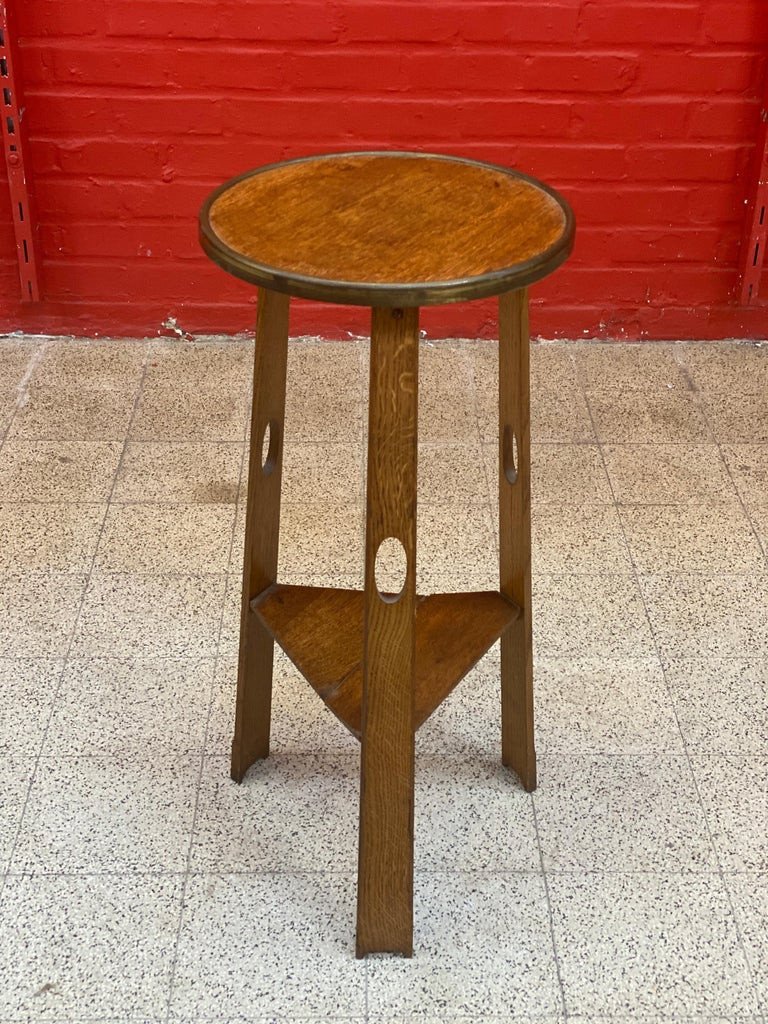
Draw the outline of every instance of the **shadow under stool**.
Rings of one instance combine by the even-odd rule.
[[[306,158],[260,168],[225,183],[208,197],[200,214],[200,242],[209,257],[233,275],[259,286],[236,715],[231,774],[239,782],[253,763],[269,754],[273,645],[277,641],[327,705],[362,743],[356,953],[391,952],[413,955],[414,733],[494,642],[501,640],[501,758],[530,792],[536,785],[532,681],[528,286],[556,269],[572,251],[574,224],[570,207],[551,188],[513,170],[469,160],[419,153],[363,152]],[[364,591],[286,585],[277,582],[278,548],[290,296],[372,307]],[[499,296],[499,474],[500,584],[498,592],[416,595],[416,515],[419,306]],[[384,541],[402,544],[405,560],[404,582],[398,594],[380,592],[376,577],[377,557]]]

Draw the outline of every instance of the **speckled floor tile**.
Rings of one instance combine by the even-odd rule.
[[[0,976],[6,981],[0,988],[0,1014],[15,1020],[75,1018],[85,1016],[162,1017],[166,1009],[178,923],[181,910],[182,880],[177,877],[37,877],[8,878],[0,907]]]
[[[765,413],[768,406],[768,383],[762,391],[753,392],[749,390],[752,386],[751,381],[745,380],[734,391],[704,392],[701,396],[701,402],[712,428],[713,434],[718,441],[732,443],[768,443],[768,418]]]
[[[681,358],[688,370],[695,385],[705,391],[726,392],[732,396],[745,390],[745,384],[754,387],[768,387],[768,349],[763,345],[751,343],[703,343],[681,346],[680,351]]]
[[[419,445],[418,460],[418,505],[453,505],[488,501],[488,488],[482,451],[480,444],[450,443],[427,443]]]
[[[569,755],[593,755],[682,753],[682,740],[660,665],[656,658],[615,660],[596,658],[562,660],[540,657],[534,664],[534,687],[536,707],[537,749],[541,755],[552,752],[553,761],[561,753]]]
[[[94,573],[89,583],[71,652],[78,657],[172,657],[176,658],[209,657],[215,655],[225,587],[225,576],[179,576],[136,574],[112,574]]]
[[[715,445],[665,444],[627,444],[623,445],[605,445],[603,449],[607,468],[617,502],[621,504],[670,505],[689,503],[702,504],[736,502],[737,497],[719,450]]]
[[[187,887],[171,1006],[171,1018],[209,1016],[323,1015],[347,1017],[364,1015],[366,964],[354,957],[355,878],[341,875],[267,875],[237,874],[231,875],[191,876]]]
[[[448,1015],[411,1017],[404,1015],[393,1017],[377,1017],[369,1016],[368,1020],[373,1024],[409,1024],[417,1019],[420,1024],[484,1024],[489,1018],[485,1016],[465,1016],[457,1017]],[[498,1024],[564,1024],[564,1019],[554,1015],[516,1016],[501,1016],[493,1018]]]
[[[14,390],[0,387],[0,440],[1,442],[15,415],[16,411],[17,396]]]
[[[740,944],[727,893],[718,875],[640,874],[584,874],[551,874],[548,880],[555,938],[567,1012],[595,1016],[708,1016],[751,1015],[757,1012],[756,996]]]
[[[513,775],[496,759],[480,759],[443,752],[441,756],[418,757],[416,769],[415,825],[415,863],[417,871],[426,872],[538,871],[541,867],[531,799]]]
[[[291,753],[274,752],[267,760],[256,762],[240,785],[230,779],[228,757],[206,757],[203,769],[190,865],[192,871],[239,871],[288,872],[315,871],[320,867],[333,872],[353,873],[357,866],[359,756],[340,756],[337,752],[315,755],[303,751]]]
[[[723,455],[734,480],[737,490],[748,508],[768,506],[768,445],[754,444],[732,444],[722,446]]]
[[[694,779],[686,758],[661,754],[621,756],[572,756],[559,752],[541,760],[539,767],[541,782],[533,797],[545,871],[652,871],[717,872],[717,861],[707,831],[707,823],[697,795]]]
[[[604,505],[575,507],[568,505],[545,504],[534,508],[532,514],[532,571],[539,573],[572,573],[583,574],[628,572],[632,569],[618,513],[614,506]]]
[[[328,442],[359,443],[362,435],[364,415],[361,398],[362,380],[362,366],[359,348],[356,344],[314,344],[298,343],[289,346],[285,423],[286,443],[323,441]]]
[[[557,1013],[561,1004],[547,913],[546,897],[542,877],[530,873],[487,876],[472,874],[420,874],[416,878],[414,956],[412,960],[382,956],[368,957],[368,1008],[373,1016],[421,1015],[439,1008],[447,1016],[537,1015]]]
[[[725,871],[768,871],[768,755],[760,757],[741,757],[733,755],[721,757],[694,755],[691,761],[721,865]]]
[[[420,383],[418,419],[419,439],[424,442],[475,441],[479,439],[477,414],[471,390],[450,377],[444,380],[436,379]],[[498,411],[495,420],[498,422]]]
[[[754,506],[749,509],[749,519],[753,527],[766,558],[768,558],[768,506],[764,506],[756,507]]]
[[[5,872],[14,846],[35,763],[34,756],[21,753],[10,753],[0,750],[0,874]],[[0,932],[0,946],[2,943],[2,936]]]
[[[599,448],[595,445],[577,445],[533,443],[531,447],[531,479],[532,499],[534,506],[551,503],[575,505],[588,504],[613,504],[613,497]],[[486,447],[486,464],[491,485],[492,496],[496,493],[498,474],[497,444]]]
[[[120,442],[30,441],[8,438],[0,451],[0,492],[6,501],[61,502],[105,502],[109,496],[122,450]]]
[[[670,385],[680,389],[688,384],[681,366],[681,346],[656,343],[633,344],[610,342],[569,346],[581,382],[587,389],[609,381],[618,388],[641,390],[653,390]]]
[[[733,899],[736,916],[749,963],[755,977],[761,1009],[764,1013],[768,1013],[768,873],[756,874],[739,873],[725,875],[726,883]]]
[[[460,755],[470,760],[487,761],[501,758],[500,686],[499,647],[497,643],[418,730],[416,741],[417,757],[438,757],[453,761]]]
[[[586,576],[569,575],[537,575],[533,577],[533,609],[534,647],[539,656],[569,658],[577,657],[626,658],[650,657],[656,653],[641,596],[634,577],[626,575]]]
[[[327,708],[308,683],[277,645],[274,660],[270,750],[277,752],[327,753],[337,751],[359,756],[359,743]],[[237,657],[222,657],[217,662],[214,683],[214,692],[208,728],[206,750],[209,754],[229,757],[234,733],[234,720],[237,674]]]
[[[32,759],[37,756],[47,724],[63,667],[63,661],[54,659],[22,658],[13,659],[2,657],[0,661],[0,754],[19,754]]]
[[[29,873],[78,873],[181,872],[185,870],[192,826],[200,762],[199,756],[177,756],[145,759],[104,757],[44,758],[39,759],[11,864],[11,871]]]
[[[698,573],[683,575],[650,575],[640,577],[640,583],[659,651],[665,659],[716,656],[749,657],[768,657],[768,632],[765,627],[765,610],[768,605],[768,575],[732,576]]]
[[[569,346],[540,344],[532,343],[530,347],[530,385],[533,392],[543,388],[555,386],[574,388],[577,384],[577,377]],[[499,357],[498,342],[494,340],[470,343],[465,347],[471,365],[475,389],[482,402],[491,404],[498,402],[498,375]]]
[[[7,338],[0,338],[0,378],[13,388],[22,380],[33,357],[39,358],[41,354],[41,343],[30,339],[13,339]]]
[[[75,623],[86,582],[84,575],[55,572],[28,572],[0,575],[0,650],[5,657],[32,657],[41,658],[56,657],[66,653]]]
[[[289,443],[284,450],[281,495],[285,504],[295,504],[325,502],[332,504],[360,503],[363,499],[363,444],[326,443],[320,440],[316,443]],[[247,492],[247,461],[241,485],[240,499],[244,504]]]
[[[229,384],[214,386],[202,382],[192,387],[179,385],[176,381],[150,380],[145,383],[130,430],[132,440],[185,441],[197,440],[211,442],[243,441],[250,404],[244,383],[239,387]]]
[[[120,388],[90,386],[82,381],[71,381],[55,385],[39,384],[33,381],[30,385],[24,400],[20,404],[9,435],[29,440],[121,441],[125,438],[133,412],[138,386],[137,380]]]
[[[66,666],[46,737],[44,753],[49,756],[106,755],[144,759],[148,752],[161,755],[191,753],[202,749],[214,668],[213,659],[187,661],[157,660],[144,661],[103,658],[99,659],[71,659]]]
[[[146,378],[149,383],[164,382],[175,384],[180,387],[211,386],[246,386],[251,381],[253,360],[253,343],[237,340],[218,342],[195,342],[168,340],[158,340],[151,345],[148,353]]]
[[[583,393],[577,387],[565,388],[555,385],[539,386],[531,395],[531,437],[533,443],[544,442],[582,443],[596,441],[592,423]],[[498,412],[494,411],[495,425],[485,435],[485,439],[490,440],[498,436]]]
[[[641,390],[617,387],[611,381],[610,385],[596,385],[587,389],[587,401],[593,417],[598,438],[606,443],[656,443],[673,442],[678,443],[711,442],[713,438],[711,427],[695,395],[682,384],[647,386]]]
[[[740,506],[728,505],[724,506],[687,504],[679,506],[621,506],[620,515],[635,566],[640,573],[673,572],[704,572],[744,573],[765,571],[766,563],[750,523]]]
[[[691,752],[702,754],[768,755],[768,660],[751,661],[729,658],[698,659],[692,660],[673,660],[666,665],[665,672],[683,737]]]
[[[116,504],[109,508],[94,565],[96,569],[107,572],[190,573],[225,573],[228,565],[235,521],[235,505],[218,504],[170,505],[148,504]]]
[[[419,508],[417,514],[417,589],[419,593],[459,590],[473,590],[498,589],[498,557],[491,516],[487,505],[430,506],[426,505]]]
[[[131,442],[127,446],[113,495],[114,502],[221,503],[227,504],[237,501],[241,466],[244,449],[243,444],[225,443],[220,444]]]
[[[284,503],[281,512],[278,578],[285,581],[306,582],[305,573],[326,576],[337,573],[346,574],[361,574],[363,563],[363,509],[361,504],[325,505],[316,500],[311,504]],[[245,509],[240,507],[232,558],[236,571],[241,572],[245,519]]]
[[[129,340],[63,339],[45,344],[39,362],[35,367],[31,378],[34,385],[53,386],[77,386],[81,384],[119,390],[138,384],[149,349],[147,344],[141,341],[134,342]]]
[[[0,503],[0,572],[11,572],[15,570],[41,570],[75,572],[89,572],[107,507],[103,504],[41,504],[26,502]]]

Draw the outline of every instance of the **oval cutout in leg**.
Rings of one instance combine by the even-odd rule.
[[[400,597],[405,586],[408,567],[407,555],[401,542],[396,537],[388,537],[382,541],[377,550],[374,571],[376,587],[381,600],[387,603],[395,603]]]
[[[518,444],[516,435],[510,426],[505,426],[503,437],[503,468],[505,476],[509,484],[515,484],[518,476]]]
[[[276,421],[268,421],[263,433],[261,450],[262,470],[265,475],[269,475],[274,469],[277,462],[279,446],[279,427]]]

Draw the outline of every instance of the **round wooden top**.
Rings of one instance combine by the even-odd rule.
[[[325,301],[374,306],[418,306],[479,298],[526,286],[550,273],[567,258],[573,245],[574,221],[569,205],[552,189],[516,171],[481,162],[421,153],[371,152],[318,156],[266,166],[226,182],[207,199],[200,214],[200,239],[205,252],[228,272],[255,284],[297,296]]]

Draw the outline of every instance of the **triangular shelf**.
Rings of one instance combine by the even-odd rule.
[[[251,602],[251,606],[287,654],[328,706],[355,736],[360,737],[362,704],[364,596],[362,591],[274,584]],[[415,730],[425,721],[512,622],[519,618],[520,609],[498,592],[474,592],[431,595],[417,598],[416,619]]]

